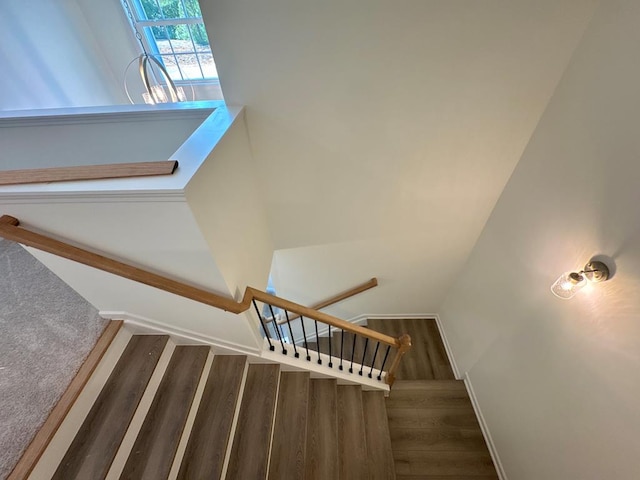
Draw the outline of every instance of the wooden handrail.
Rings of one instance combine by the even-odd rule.
[[[244,296],[249,295],[257,300],[286,310],[297,314],[329,325],[333,327],[337,328],[378,341],[396,348],[401,348],[400,340],[395,338],[332,316],[327,314],[266,293],[248,286]]]
[[[400,345],[392,364],[387,373],[386,379],[386,383],[391,387],[395,381],[396,377],[396,372],[399,366],[400,362],[402,358],[412,347],[411,338],[408,334],[403,334],[398,340]]]
[[[19,228],[19,222],[16,218],[5,215],[0,218],[0,235],[5,238],[52,254],[126,278],[218,308],[235,313],[239,313],[249,308],[250,302],[245,306],[230,299],[144,270],[68,244],[23,228]]]
[[[240,313],[249,309],[254,299],[285,309],[290,312],[310,318],[349,332],[367,337],[398,348],[400,344],[396,338],[376,332],[329,315],[247,286],[241,302],[180,282],[168,278],[83,249],[21,227],[18,219],[4,214],[0,219],[0,236],[13,241],[50,253],[129,279],[233,313]]]
[[[0,186],[38,183],[108,179],[147,176],[168,175],[173,174],[178,166],[178,162],[174,160],[161,161],[94,165],[32,169],[0,171]]]
[[[350,289],[333,296],[325,300],[308,307],[314,310],[321,310],[321,309],[334,304],[368,290],[377,286],[378,284],[377,278],[374,277],[368,281]],[[300,315],[289,316],[289,322],[301,317]],[[282,319],[277,322],[280,326],[288,321],[286,319]],[[265,319],[266,324],[274,320],[270,317]]]
[[[411,338],[406,334],[397,338],[366,328],[359,326],[309,307],[295,303],[250,287],[246,288],[242,301],[238,302],[231,298],[225,297],[124,263],[83,249],[21,227],[18,219],[4,214],[0,219],[0,236],[10,240],[101,270],[187,298],[227,311],[238,314],[249,309],[254,299],[286,310],[295,314],[306,317],[345,331],[371,339],[398,349],[397,355],[387,373],[387,382],[390,386],[395,378],[395,372],[403,355],[411,348]]]

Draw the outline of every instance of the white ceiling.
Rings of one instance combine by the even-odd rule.
[[[376,275],[380,280],[380,287],[333,310],[336,314],[436,312],[464,263],[547,104],[595,8],[596,0],[461,1],[329,0],[314,2],[294,0],[219,0],[201,2],[227,103],[247,105],[247,123],[277,253],[273,271],[279,295],[311,303]]]

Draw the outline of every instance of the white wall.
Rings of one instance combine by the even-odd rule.
[[[195,219],[191,208],[185,197],[185,189],[196,173],[209,161],[223,160],[233,181],[238,181],[233,162],[237,159],[241,168],[246,168],[247,156],[246,136],[222,148],[219,156],[210,154],[235,120],[240,126],[239,134],[244,133],[241,109],[229,109],[218,105],[211,114],[213,104],[199,104],[191,112],[182,105],[155,107],[125,106],[118,115],[116,107],[104,108],[103,118],[94,113],[90,123],[96,136],[116,115],[124,127],[136,124],[129,120],[145,118],[147,127],[155,126],[154,135],[175,139],[174,132],[165,132],[164,128],[173,128],[170,119],[180,121],[183,128],[206,115],[210,114],[182,145],[170,156],[181,163],[174,175],[143,178],[117,179],[87,182],[62,182],[51,185],[25,185],[0,187],[0,213],[15,216],[27,228],[40,230],[66,241],[230,298],[235,294],[216,262],[216,253],[212,252],[199,221]],[[125,312],[151,320],[185,334],[207,339],[219,345],[246,351],[255,351],[262,345],[256,326],[243,315],[235,315],[51,255],[31,250],[45,265],[99,310],[111,312]],[[75,123],[61,114],[52,118],[23,118],[19,120],[28,131],[30,122],[46,122],[38,128],[57,130],[55,117],[72,130],[75,124],[84,125],[79,115],[71,115]],[[255,252],[249,252],[265,282],[271,254],[270,249],[260,264]],[[146,142],[133,142],[130,146],[139,157],[148,149]],[[238,212],[242,207],[225,205],[212,206]],[[86,151],[79,148],[74,157],[82,158]],[[221,252],[221,258],[227,261],[228,249]]]
[[[36,0],[26,2],[15,0],[5,0],[0,5],[0,63],[3,67],[3,73],[0,79],[0,110],[9,110],[71,106],[100,105],[126,102],[120,80],[104,53],[103,47],[97,42],[92,30],[77,2],[73,0],[54,1]],[[112,22],[113,18],[103,16],[102,21],[106,24]]]
[[[216,261],[230,291],[240,299],[246,287],[250,286],[264,290],[267,284],[273,251],[265,210],[262,200],[262,190],[251,154],[249,141],[243,114],[240,114],[188,184],[185,192],[187,201]]]
[[[277,254],[273,277],[279,294],[304,303],[313,303],[377,275],[381,286],[364,296],[342,304],[339,314],[384,313],[427,313],[437,311],[449,287],[463,265],[549,99],[594,8],[595,0],[500,1],[342,0],[306,1],[290,0],[202,0],[202,11],[211,39],[227,103],[246,105],[248,131]]]
[[[232,296],[212,256],[187,203],[180,201],[103,201],[94,203],[86,201],[78,202],[13,204],[5,207],[3,212],[19,218],[26,227],[35,228],[89,249],[169,277],[228,297]],[[35,250],[29,249],[38,259],[100,311],[123,311],[188,332],[217,341],[219,345],[255,350],[258,346],[255,327],[242,316],[232,314],[55,256]]]
[[[0,110],[46,109],[50,108],[128,104],[123,85],[125,71],[129,63],[142,52],[133,34],[120,0],[99,1],[91,0],[60,0],[56,1],[32,0],[25,2],[14,0],[5,0],[0,3],[0,63],[3,67],[3,74],[0,80]],[[194,87],[196,100],[223,99],[218,82]],[[141,88],[141,82],[132,81],[130,85],[135,102],[142,103],[141,95],[134,93]]]
[[[58,167],[156,161],[173,159],[173,154],[202,123],[211,113],[213,109],[185,111],[162,111],[150,110],[109,115],[105,113],[80,115],[71,114],[49,117],[22,119],[10,118],[0,119],[0,170]]]
[[[640,135],[640,63],[637,59],[640,40],[640,3],[631,0],[603,1],[469,259],[440,313],[444,328],[461,371],[468,372],[508,477],[515,480],[616,479],[637,478],[640,471],[640,417],[638,413],[640,354],[640,218],[637,211],[640,204]],[[611,255],[618,267],[613,279],[567,301],[555,298],[548,288],[562,272],[579,268],[595,254]]]

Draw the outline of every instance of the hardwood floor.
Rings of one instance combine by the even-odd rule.
[[[240,392],[243,374],[246,367],[246,356],[227,356],[219,355],[214,357],[193,427],[189,439],[178,476],[178,480],[185,480],[201,478],[219,479],[221,475],[228,443],[232,427],[232,423]]]
[[[398,380],[454,380],[455,378],[436,324],[435,319],[368,319],[368,326],[377,331],[396,337],[406,333],[410,334],[412,341],[412,348],[403,358],[396,376]]]
[[[397,480],[494,480],[498,478],[464,383],[455,379],[435,320],[429,319],[368,320],[369,327],[395,337],[407,332],[411,337],[413,346],[403,359],[397,374],[397,380],[386,400],[387,414]]]
[[[148,383],[169,336],[133,336],[119,360],[52,478],[57,480],[80,479],[101,479],[105,477]]]
[[[338,444],[336,440],[338,436],[337,403],[337,390],[336,379],[313,379],[310,384],[309,399],[309,407],[307,425],[306,468],[305,480],[322,480],[339,478],[338,469]]]
[[[309,388],[310,379],[308,372],[283,372],[281,374],[270,460],[268,480],[304,480],[305,472],[305,460]]]
[[[389,335],[397,336],[407,332],[412,338],[413,348],[403,359],[397,375],[400,380],[396,381],[386,402],[386,409],[397,480],[494,480],[498,478],[463,381],[455,380],[435,320],[369,320],[369,326]]]
[[[385,400],[383,392],[377,391],[365,391],[362,393],[363,407],[367,415],[366,422],[366,442],[368,451],[369,475],[369,480],[395,480],[394,460],[393,456],[392,445],[389,441],[390,435],[385,404]]]
[[[362,391],[361,386],[349,385],[338,385],[337,389],[338,395],[338,420],[339,478],[353,480],[368,480],[369,476],[367,459],[368,457],[365,433],[365,421],[363,412]]]
[[[249,366],[239,415],[233,442],[226,478],[230,480],[242,480],[266,478],[269,449],[264,447],[270,442],[280,370],[279,365],[271,364],[254,364]]]
[[[207,346],[176,346],[165,373],[120,477],[121,480],[166,478],[169,474],[173,461],[202,372],[209,350]]]

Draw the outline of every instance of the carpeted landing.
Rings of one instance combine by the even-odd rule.
[[[18,244],[0,239],[0,479],[6,478],[53,407],[96,342],[107,322],[99,317],[97,311],[81,297]]]

